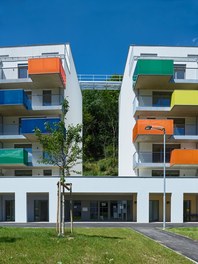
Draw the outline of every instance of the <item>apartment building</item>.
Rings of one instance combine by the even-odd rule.
[[[14,221],[18,222],[37,221],[43,221],[56,222],[56,200],[57,196],[56,184],[59,178],[60,172],[58,167],[39,163],[40,158],[45,154],[34,133],[34,130],[37,126],[45,134],[45,122],[53,124],[59,121],[62,115],[62,102],[64,98],[68,99],[70,108],[65,125],[72,124],[82,123],[82,97],[72,56],[71,50],[69,44],[59,44],[57,45],[43,45],[12,47],[1,47],[0,50],[0,221]],[[77,170],[82,172],[82,164],[79,164]]]
[[[119,106],[119,176],[98,177],[74,175],[67,178],[67,182],[72,183],[74,221],[131,221],[140,223],[163,222],[163,203],[164,185],[166,189],[165,212],[167,222],[175,223],[192,222],[198,222],[198,92],[198,47],[134,46],[130,46],[127,59],[120,91]],[[52,124],[60,120],[62,114],[61,103],[66,96],[69,101],[70,108],[65,125],[82,123],[82,98],[79,84],[71,52],[70,45],[44,45],[0,48],[0,221],[30,222],[39,221],[56,222],[57,190],[56,186],[60,172],[55,166],[41,164],[37,161],[44,153],[33,132],[34,128],[38,127],[45,133],[44,123],[48,121]],[[66,204],[65,219],[69,220],[69,194],[65,193]],[[76,169],[82,172],[82,164]],[[165,161],[164,156],[164,138],[165,140]],[[164,182],[164,165],[166,174]]]
[[[137,218],[137,222],[150,222],[163,220],[164,166],[166,171],[166,199],[165,203],[166,213],[166,221],[176,223],[180,223],[188,221],[198,221],[198,47],[138,46],[131,46],[129,49],[120,96],[119,135],[119,177],[126,176],[130,177],[131,181],[131,190],[135,198]],[[165,132],[165,163],[164,160],[164,148],[163,133],[162,128]]]

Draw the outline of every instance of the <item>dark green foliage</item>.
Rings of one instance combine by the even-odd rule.
[[[84,168],[84,175],[110,175],[114,176],[117,175],[118,143],[118,103],[119,91],[95,90],[84,90],[83,93],[83,142]]]

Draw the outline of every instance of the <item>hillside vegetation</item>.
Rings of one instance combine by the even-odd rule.
[[[118,103],[119,91],[95,90],[84,90],[83,93],[83,167],[84,175],[97,176],[101,176],[105,175],[114,176],[118,175]]]

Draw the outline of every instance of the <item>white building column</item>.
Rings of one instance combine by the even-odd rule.
[[[171,223],[183,223],[183,193],[179,192],[174,192],[173,194],[172,192],[171,199]]]
[[[15,192],[15,222],[22,223],[27,222],[27,193],[20,190],[19,190]]]
[[[137,197],[137,222],[140,223],[149,223],[149,193],[145,192],[138,192]]]
[[[56,220],[57,212],[57,192],[56,188],[52,188],[54,189],[50,190],[49,195],[49,222],[51,223],[55,223],[57,219]]]

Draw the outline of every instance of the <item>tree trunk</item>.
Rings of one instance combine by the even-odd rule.
[[[70,230],[72,234],[73,232],[73,211],[72,196],[72,184],[70,184]]]
[[[65,201],[64,188],[64,184],[62,184],[62,197],[61,195],[62,199],[62,217],[61,226],[62,232],[61,230],[62,236],[64,236],[65,222]]]

